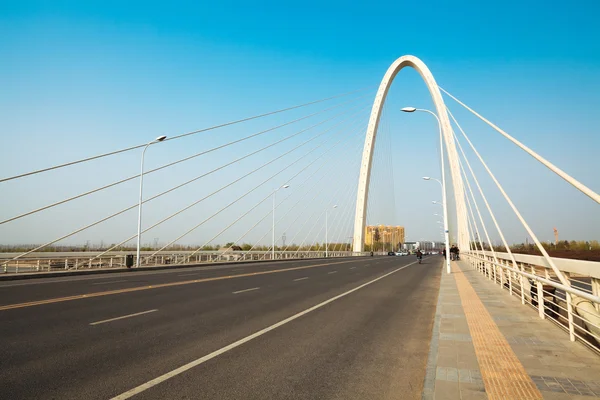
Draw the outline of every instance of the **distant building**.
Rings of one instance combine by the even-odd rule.
[[[379,231],[379,239],[378,243],[383,243],[392,244],[394,249],[397,249],[399,244],[404,243],[405,239],[405,230],[403,226],[370,225],[365,227],[365,244],[370,246],[375,243],[376,231]]]

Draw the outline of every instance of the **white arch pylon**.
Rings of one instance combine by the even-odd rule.
[[[442,132],[451,173],[456,211],[456,220],[457,242],[460,249],[469,250],[469,236],[468,232],[466,208],[463,185],[454,138],[445,105],[436,81],[428,68],[421,60],[414,56],[408,55],[399,58],[389,67],[380,85],[374,101],[366,134],[358,186],[354,229],[353,252],[364,252],[364,238],[366,218],[366,210],[374,146],[381,114],[381,110],[387,96],[388,91],[395,77],[400,70],[407,66],[411,67],[418,71],[425,82],[431,94],[442,128]]]

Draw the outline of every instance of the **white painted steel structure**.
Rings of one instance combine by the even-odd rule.
[[[414,56],[407,55],[397,59],[388,69],[382,80],[375,98],[370,117],[365,139],[359,179],[354,226],[353,251],[361,253],[364,249],[364,237],[366,221],[366,211],[374,147],[382,109],[389,89],[396,75],[405,67],[411,67],[418,71],[425,82],[431,94],[440,121],[447,152],[451,175],[456,209],[456,216],[457,224],[456,228],[458,247],[467,249],[469,241],[466,208],[464,197],[463,185],[453,133],[444,102],[437,84],[429,69],[421,60]]]

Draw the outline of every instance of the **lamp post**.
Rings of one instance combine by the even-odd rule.
[[[325,242],[325,258],[329,257],[328,256],[328,209],[326,209],[326,214],[325,212],[326,219],[326,223]],[[332,208],[334,209],[338,207],[338,205],[334,205]]]
[[[275,258],[275,206],[276,192],[281,189],[285,189],[289,188],[289,184],[285,184],[274,190],[272,196],[273,196],[272,215],[272,260],[276,259]]]
[[[137,253],[136,251],[137,258],[136,263],[136,267],[140,267],[140,257],[141,235],[141,229],[142,207],[142,201],[143,181],[143,177],[144,161],[145,153],[148,147],[153,144],[164,141],[168,137],[163,135],[158,137],[150,142],[146,144],[142,153],[141,161],[140,182],[139,194],[138,213],[137,241]]]
[[[433,116],[436,120],[438,124],[440,143],[441,171],[442,181],[432,178],[439,182],[442,187],[442,191],[443,197],[442,202],[444,213],[444,225],[446,244],[446,261],[447,271],[448,275],[451,271],[450,269],[449,254],[449,240],[448,221],[448,217],[446,195],[446,190],[445,173],[443,143],[442,132],[442,128],[441,123],[437,115],[433,112],[429,110],[425,109],[418,109],[414,107],[405,107],[401,111],[411,113],[417,111],[421,112],[425,112]],[[423,179],[428,180],[433,179],[428,177],[424,177]]]

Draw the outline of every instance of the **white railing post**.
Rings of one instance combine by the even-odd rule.
[[[75,270],[79,269],[78,268],[78,260],[76,257],[75,262]]]
[[[40,271],[40,261],[39,259],[37,260],[36,271]],[[17,259],[17,265],[18,267],[18,262],[19,262]]]
[[[545,302],[543,290],[543,285],[540,281],[536,281],[537,294],[538,302],[538,314],[541,319],[545,319],[545,306],[544,302]],[[535,269],[535,268],[532,264],[531,269],[531,273],[535,275],[537,275]]]
[[[507,272],[509,280],[509,292],[512,297],[513,295],[513,285],[512,283],[513,273],[511,270],[507,270]],[[509,264],[506,262],[502,263],[505,264]]]
[[[569,337],[571,342],[575,341],[574,328],[573,309],[572,300],[572,296],[570,293],[566,292],[565,291],[567,304],[568,321]],[[563,272],[564,277],[569,281],[570,281],[570,273],[566,272]]]
[[[18,273],[19,271],[19,260],[16,260],[15,271],[15,273]],[[39,270],[39,259],[38,261],[38,272]]]
[[[521,296],[521,302],[524,306],[525,302],[525,279],[523,275],[521,274],[519,274],[519,280]],[[524,267],[522,263],[519,263],[518,266],[519,271],[523,271],[524,269]]]
[[[110,259],[109,263],[109,267],[112,268],[113,266],[113,256],[111,256]]]

